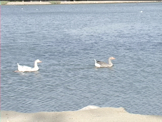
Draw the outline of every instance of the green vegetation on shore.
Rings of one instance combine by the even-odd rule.
[[[52,4],[60,4],[62,2],[58,1],[48,1]]]
[[[2,1],[0,2],[1,4],[0,5],[5,5],[9,2],[7,1]]]

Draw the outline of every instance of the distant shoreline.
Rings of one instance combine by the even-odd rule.
[[[157,1],[75,1],[73,2],[61,2],[61,4],[103,4],[116,3],[137,3],[150,2],[159,2]]]
[[[60,4],[104,4],[119,3],[142,3],[157,2],[161,2],[159,1],[60,1],[46,2],[40,2],[42,1],[38,2],[40,1],[34,2],[35,1],[31,2],[7,2],[4,4],[1,2],[2,5],[45,5]]]

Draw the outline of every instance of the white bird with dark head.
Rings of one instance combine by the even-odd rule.
[[[116,59],[114,57],[110,57],[108,60],[108,63],[102,62],[103,61],[98,61],[95,59],[94,58],[95,62],[95,66],[98,68],[108,67],[112,67],[113,65],[114,64],[110,61]]]
[[[38,63],[41,63],[42,61],[41,62],[39,59],[35,60],[33,69],[32,67],[31,67],[19,65],[17,62],[18,69],[19,70],[14,72],[29,72],[38,71],[39,70]]]

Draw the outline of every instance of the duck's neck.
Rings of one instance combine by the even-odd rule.
[[[108,62],[110,66],[113,66],[113,62],[112,64],[111,59],[108,59]]]
[[[37,62],[35,62],[34,65],[34,69],[39,69],[38,66]]]

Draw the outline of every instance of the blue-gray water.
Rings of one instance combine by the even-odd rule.
[[[98,4],[76,5],[43,5],[21,6],[1,6],[1,93],[1,109],[22,112],[57,111],[62,111],[77,110],[88,105],[94,105],[102,107],[124,107],[128,112],[132,113],[143,114],[162,115],[162,28],[162,3],[134,3],[130,4]],[[40,70],[34,73],[16,73],[13,71],[17,70],[17,62],[21,65],[33,66],[34,60],[39,59],[43,62],[39,64]],[[94,66],[94,59],[107,62],[107,58],[111,56],[115,57],[113,68],[106,68],[96,69]]]

